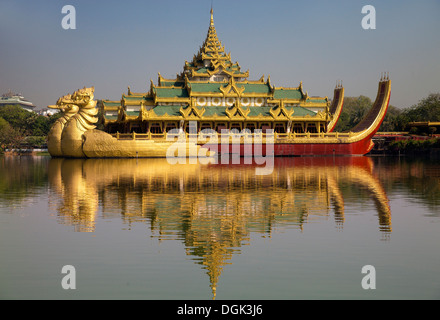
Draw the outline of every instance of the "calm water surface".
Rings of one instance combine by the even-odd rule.
[[[438,160],[397,158],[277,158],[272,175],[257,176],[252,165],[170,165],[163,159],[142,159],[74,160],[45,157],[2,157],[0,163],[0,299],[299,299],[440,299],[440,165]],[[62,267],[70,264],[76,269],[76,290],[62,289]],[[361,285],[364,265],[373,265],[376,271],[376,289],[364,290]]]

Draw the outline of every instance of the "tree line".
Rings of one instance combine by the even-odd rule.
[[[2,152],[6,149],[23,148],[40,148],[46,146],[46,137],[52,125],[61,115],[60,113],[50,116],[45,116],[25,110],[18,105],[6,105],[0,107],[0,152]]]
[[[427,121],[436,122],[440,122],[440,93],[433,93],[421,100],[416,104],[410,107],[402,109],[389,105],[387,113],[381,126],[378,132],[409,132],[412,134],[431,134],[436,132],[435,128],[430,128],[431,132],[424,132],[425,129],[410,127],[410,122],[423,122]],[[358,97],[345,97],[344,102],[343,110],[334,131],[348,131],[361,121],[373,105],[373,103],[370,98],[362,95]]]

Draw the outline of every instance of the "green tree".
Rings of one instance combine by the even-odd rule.
[[[0,131],[6,126],[10,125],[9,124],[6,120],[1,117],[0,118]]]
[[[0,108],[0,116],[8,122],[13,128],[17,129],[21,129],[25,131],[28,129],[29,123],[28,119],[32,117],[34,113],[25,110],[17,105],[7,105]]]
[[[343,110],[334,131],[348,131],[359,123],[364,117],[371,108],[372,106],[372,102],[370,98],[362,95],[358,97],[344,97],[344,103]]]
[[[414,133],[421,133],[422,130],[409,128],[409,122],[424,122],[431,121],[436,122],[440,121],[440,93],[434,93],[436,94],[431,94],[427,97],[421,100],[416,104],[410,107],[403,110],[397,117],[396,121],[399,131],[406,131],[410,130]]]
[[[402,131],[402,128],[400,128],[398,120],[402,112],[402,110],[394,106],[390,105],[389,106],[386,115],[378,131],[381,132],[393,132]]]
[[[427,97],[423,99],[417,104],[409,108],[404,111],[404,115],[407,117],[410,122],[423,121],[431,121],[436,122],[440,121],[440,93],[434,93],[436,94],[431,94]]]
[[[26,135],[31,136],[47,136],[50,129],[53,124],[61,115],[61,113],[57,113],[49,117],[43,116],[33,112],[29,112],[23,109],[17,105],[8,105],[6,106],[0,107],[0,116],[10,124],[14,129],[18,130],[22,130]]]
[[[50,128],[49,125],[49,121],[47,117],[35,114],[35,116],[28,118],[30,132],[28,133],[34,136],[46,136],[48,133]]]
[[[13,128],[8,122],[1,118],[0,119],[0,133],[0,148],[2,152],[6,149],[9,149],[18,148],[22,145],[25,140],[24,130],[18,128],[18,129]]]

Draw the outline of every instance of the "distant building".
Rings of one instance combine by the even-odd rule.
[[[407,126],[408,128],[413,129],[411,128],[416,128],[416,133],[420,134],[421,133],[440,134],[440,122],[430,121],[422,121],[420,122],[409,122]]]
[[[18,105],[22,107],[24,109],[30,112],[34,112],[35,105],[31,102],[27,100],[20,94],[13,93],[10,89],[9,92],[2,95],[0,99],[0,106],[7,105]]]

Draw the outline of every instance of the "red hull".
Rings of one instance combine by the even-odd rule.
[[[365,155],[372,149],[373,144],[370,138],[352,143],[302,143],[278,143],[273,145],[273,147],[267,147],[263,144],[260,150],[255,150],[251,144],[247,145],[242,144],[238,146],[228,145],[230,146],[220,145],[204,145],[204,147],[216,152],[218,154],[237,154],[240,156],[254,156],[259,155],[266,156],[272,154],[276,156],[355,156]]]
[[[313,156],[320,155],[324,156],[331,155],[363,155],[368,153],[372,149],[373,145],[370,139],[366,141],[361,141],[354,143],[326,144],[310,143],[312,144],[280,144],[274,145],[274,156]]]

